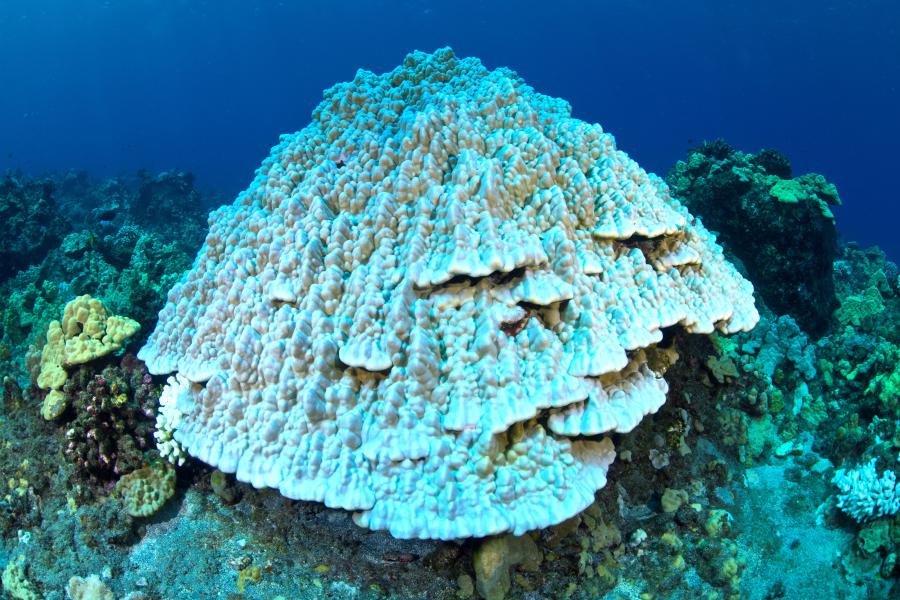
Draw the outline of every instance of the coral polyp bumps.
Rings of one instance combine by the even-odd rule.
[[[758,321],[750,285],[726,262],[712,235],[671,196],[663,181],[639,168],[600,127],[572,118],[566,101],[538,94],[509,69],[487,70],[476,58],[458,59],[448,48],[429,54],[415,52],[389,74],[358,73],[353,81],[329,88],[306,129],[281,138],[245,193],[210,216],[210,231],[193,267],[171,291],[154,332],[139,355],[155,375],[177,372],[166,417],[177,445],[191,455],[258,487],[271,486],[287,496],[354,511],[358,524],[398,536],[450,539],[530,530],[560,522],[590,505],[615,455],[608,432],[627,432],[664,403],[667,387],[662,375],[677,355],[659,345],[668,326],[701,333],[748,330]]]

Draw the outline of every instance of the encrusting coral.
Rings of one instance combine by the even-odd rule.
[[[133,517],[144,517],[152,515],[159,510],[166,501],[174,495],[175,490],[176,476],[174,468],[168,463],[164,461],[157,461],[152,464],[127,474],[118,481],[115,488],[116,495],[120,497],[124,505],[126,513]]]
[[[14,560],[10,560],[4,569],[0,580],[3,591],[12,598],[16,600],[40,600],[41,596],[37,592],[33,584],[27,577],[25,571],[25,559],[24,555],[20,555]]]
[[[66,590],[67,596],[72,600],[115,600],[115,596],[97,575],[90,575],[85,578],[77,576],[71,577],[67,585]]]
[[[155,331],[139,354],[153,374],[178,373],[176,442],[190,454],[257,487],[273,486],[286,496],[356,511],[357,524],[405,538],[457,538],[526,531],[560,522],[590,505],[615,455],[608,432],[627,432],[664,403],[668,386],[661,375],[677,356],[664,331],[676,325],[695,333],[748,331],[758,320],[750,286],[724,258],[712,235],[671,196],[665,184],[632,161],[600,127],[572,118],[567,102],[536,93],[510,70],[487,71],[477,59],[459,59],[447,48],[430,55],[416,51],[392,72],[379,75],[360,70],[353,81],[329,89],[305,130],[281,138],[245,194],[210,215],[210,233],[193,267],[171,291]]]

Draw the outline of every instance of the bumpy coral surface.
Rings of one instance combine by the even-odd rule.
[[[71,374],[64,389],[67,404],[73,406],[74,419],[65,425],[65,454],[76,466],[79,474],[96,483],[113,481],[123,474],[139,468],[145,461],[144,452],[152,447],[156,403],[158,399],[158,386],[154,385],[142,362],[136,360],[133,355],[125,355],[118,366],[109,365],[99,373],[89,367],[82,368]]]
[[[122,500],[126,513],[134,517],[145,517],[156,513],[168,499],[174,495],[176,477],[174,468],[167,462],[159,461],[124,476],[117,482],[115,492]]]
[[[600,127],[572,118],[567,102],[538,94],[508,69],[486,70],[477,59],[458,59],[447,48],[430,55],[416,52],[384,76],[359,70],[353,81],[330,88],[304,131],[282,137],[246,192],[210,216],[210,233],[191,271],[172,289],[158,325],[140,354],[153,374],[177,372],[190,383],[176,396],[180,418],[173,438],[192,455],[254,485],[277,487],[283,495],[355,511],[357,523],[401,537],[453,538],[525,531],[559,522],[586,508],[603,485],[614,451],[606,432],[627,432],[664,403],[667,387],[662,375],[675,353],[660,347],[666,328],[679,325],[691,332],[747,330],[758,320],[750,287],[724,259],[711,234],[671,197],[665,184],[632,161]]]

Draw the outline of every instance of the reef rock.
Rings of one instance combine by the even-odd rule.
[[[0,220],[3,224],[2,241],[0,241],[0,282],[13,275],[18,271],[36,262],[53,247],[57,245],[68,230],[69,226],[59,212],[54,199],[54,187],[52,182],[46,179],[32,180],[7,175],[0,180]]]
[[[765,304],[777,314],[790,314],[806,332],[817,336],[823,334],[837,305],[831,268],[837,252],[837,233],[831,206],[841,204],[835,187],[818,174],[808,174],[792,178],[791,165],[784,156],[773,150],[763,150],[754,155],[736,151],[723,141],[705,143],[691,154],[686,161],[679,161],[667,177],[674,194],[711,229],[719,233],[724,247],[742,262]]]
[[[712,235],[671,196],[662,180],[641,170],[600,127],[572,118],[566,101],[538,94],[509,69],[487,70],[476,58],[459,59],[447,48],[430,55],[416,51],[389,74],[359,71],[353,81],[329,88],[305,130],[282,137],[246,192],[210,216],[210,232],[192,268],[170,292],[156,328],[139,355],[154,374],[176,373],[178,422],[173,437],[189,454],[257,487],[272,486],[286,496],[355,511],[357,524],[405,538],[458,538],[525,531],[558,523],[585,509],[603,485],[615,451],[605,432],[627,432],[664,403],[667,385],[661,376],[676,354],[663,346],[664,330],[677,325],[692,333],[749,330],[758,320],[750,286],[724,258]]]

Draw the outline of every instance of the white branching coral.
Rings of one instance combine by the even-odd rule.
[[[886,470],[879,476],[876,468],[877,458],[873,458],[863,466],[851,470],[839,469],[832,480],[840,492],[837,496],[837,507],[860,523],[895,514],[900,510],[900,490],[897,485],[896,474],[891,470]]]
[[[189,394],[191,382],[179,374],[168,378],[159,399],[159,404],[154,435],[159,454],[173,464],[182,465],[186,459],[186,455],[183,449],[173,436],[182,418],[182,413],[179,409],[179,397],[183,405],[186,399],[190,404]]]
[[[600,127],[572,118],[567,102],[538,94],[507,68],[489,71],[475,58],[459,59],[447,48],[430,55],[416,51],[389,74],[359,71],[353,81],[329,88],[305,130],[281,138],[245,193],[210,215],[210,233],[193,267],[171,291],[156,328],[140,355],[154,374],[177,372],[185,381],[173,438],[191,455],[258,487],[271,486],[286,496],[355,511],[356,523],[404,538],[459,538],[525,531],[557,523],[586,508],[603,485],[615,452],[606,432],[627,432],[664,403],[667,386],[662,374],[677,356],[662,343],[665,329],[676,325],[694,333],[747,331],[758,319],[750,285],[725,260],[712,235],[671,196],[663,181],[639,168]]]

